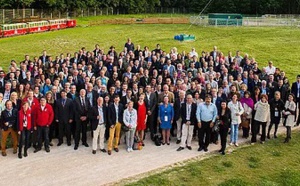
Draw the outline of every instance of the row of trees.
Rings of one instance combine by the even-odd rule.
[[[0,8],[28,8],[47,9],[72,10],[84,8],[101,8],[110,7],[114,8],[121,9],[125,12],[129,13],[133,13],[154,12],[155,8],[164,7],[181,8],[185,8],[188,12],[192,13],[196,13],[201,11],[210,0],[0,0]],[[257,14],[255,15],[264,14],[296,14],[300,13],[300,0],[213,0],[204,13],[213,12],[221,12],[249,14]]]

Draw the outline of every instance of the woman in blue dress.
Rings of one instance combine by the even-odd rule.
[[[170,145],[169,139],[170,137],[170,130],[172,126],[174,114],[174,110],[172,105],[169,103],[169,99],[166,95],[166,97],[164,97],[164,102],[163,104],[159,106],[158,118],[160,125],[161,130],[162,128],[162,134],[163,138],[162,142],[163,146],[166,142],[168,146],[169,145]]]

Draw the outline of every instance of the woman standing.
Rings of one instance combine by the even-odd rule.
[[[250,95],[251,95],[249,91],[245,91],[244,93],[244,97],[242,98],[241,99],[241,103],[244,109],[244,112],[242,116],[242,124],[241,122],[243,133],[243,138],[247,138],[246,139],[249,137],[250,125],[251,120],[252,116],[252,111],[254,107],[254,103]]]
[[[174,116],[174,111],[173,106],[169,103],[169,99],[166,95],[163,100],[164,102],[163,104],[159,106],[158,119],[159,124],[160,122],[160,127],[162,130],[162,135],[163,137],[162,144],[163,146],[166,142],[168,146],[169,145],[170,145],[169,139],[170,137],[170,130],[172,127],[173,120]]]
[[[22,108],[19,112],[18,132],[19,136],[20,134],[19,143],[19,151],[18,156],[21,160],[22,156],[22,150],[24,144],[24,157],[27,157],[27,150],[29,146],[29,140],[30,134],[32,130],[33,126],[32,125],[32,112],[29,106],[29,102],[25,102],[22,104]]]
[[[270,134],[273,124],[275,125],[274,138],[277,138],[277,135],[276,135],[281,118],[281,114],[284,109],[284,103],[282,99],[280,98],[281,96],[280,92],[278,91],[275,92],[275,97],[269,102],[270,106],[270,110],[271,120],[268,130],[267,138],[270,139]]]
[[[137,121],[136,136],[138,136],[143,146],[144,146],[144,141],[143,143],[144,137],[144,131],[146,128],[147,114],[147,110],[146,105],[144,99],[145,99],[145,95],[144,93],[139,96],[139,99],[137,103],[137,114],[138,116]]]
[[[133,150],[134,137],[137,124],[137,113],[136,109],[133,108],[133,103],[131,100],[128,104],[127,110],[126,108],[123,115],[123,120],[124,124],[130,129],[126,132],[126,138],[127,152],[132,152]]]
[[[288,143],[291,138],[291,127],[294,126],[295,122],[295,121],[296,105],[294,101],[294,96],[293,94],[289,94],[288,99],[285,104],[285,110],[283,111],[283,115],[284,115],[286,119],[285,124],[285,126],[287,130],[286,137],[284,143]]]
[[[241,103],[238,101],[238,97],[236,93],[234,95],[233,93],[232,99],[233,100],[228,103],[228,108],[230,109],[231,113],[231,140],[230,145],[234,145],[233,144],[237,147],[238,147],[238,142],[237,144],[238,136],[238,129],[239,125],[241,122],[241,116],[244,112],[244,110]]]
[[[230,126],[231,120],[231,112],[229,108],[227,107],[227,103],[226,101],[222,101],[221,104],[221,108],[218,113],[219,114],[218,118],[220,121],[220,132],[219,130],[221,141],[221,149],[218,151],[223,155],[225,155],[225,152],[227,140],[228,131]]]
[[[13,107],[14,108],[18,110],[18,112],[21,108],[21,101],[18,97],[18,94],[16,92],[12,92],[10,96],[10,100],[12,101]]]
[[[255,104],[254,108],[255,112],[256,110],[254,118],[253,131],[252,135],[251,144],[253,144],[257,141],[256,137],[259,132],[260,125],[261,125],[262,131],[261,140],[260,138],[262,145],[265,141],[266,135],[266,125],[270,120],[270,107],[268,103],[268,96],[265,94],[261,94],[261,99]]]

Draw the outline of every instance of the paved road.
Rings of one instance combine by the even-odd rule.
[[[22,184],[23,186],[30,185],[37,185],[41,186],[52,185],[72,185],[72,186],[112,184],[125,178],[131,177],[173,164],[182,161],[201,156],[204,156],[204,152],[197,152],[197,142],[193,141],[192,150],[185,149],[181,152],[177,152],[178,145],[175,144],[175,139],[172,139],[171,144],[158,147],[153,144],[148,138],[146,141],[146,146],[140,151],[135,151],[127,154],[124,144],[120,146],[120,152],[115,152],[110,156],[97,150],[97,155],[92,155],[91,142],[89,138],[89,143],[90,147],[79,146],[77,151],[73,151],[73,146],[69,147],[65,144],[59,147],[53,146],[50,153],[47,153],[43,150],[37,153],[33,153],[33,148],[29,149],[29,157],[18,160],[17,155],[12,154],[12,149],[9,148],[7,157],[0,157],[1,168],[0,169],[0,184],[13,186]],[[209,153],[219,149],[220,145],[209,145]],[[279,133],[285,132],[285,128],[279,127]],[[242,143],[247,140],[240,138]]]

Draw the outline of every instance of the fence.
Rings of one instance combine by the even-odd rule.
[[[66,10],[63,11],[47,9],[49,10],[35,9],[0,9],[0,24],[10,23],[23,22],[38,20],[69,18],[82,17],[93,16],[110,15],[129,14],[123,9],[112,8],[108,7],[109,8],[93,8],[73,10],[72,11]],[[169,7],[165,8],[163,7],[159,7],[152,10],[144,10],[146,11],[138,14],[147,14],[151,13],[164,14],[185,14],[190,13],[189,9],[183,8],[175,8]]]
[[[300,27],[300,19],[279,18],[274,18],[254,17],[244,17],[243,20],[237,21],[239,20],[233,19],[210,19],[206,16],[191,16],[190,19],[190,23],[192,24],[206,26],[254,26],[252,27],[259,26],[293,26]]]

